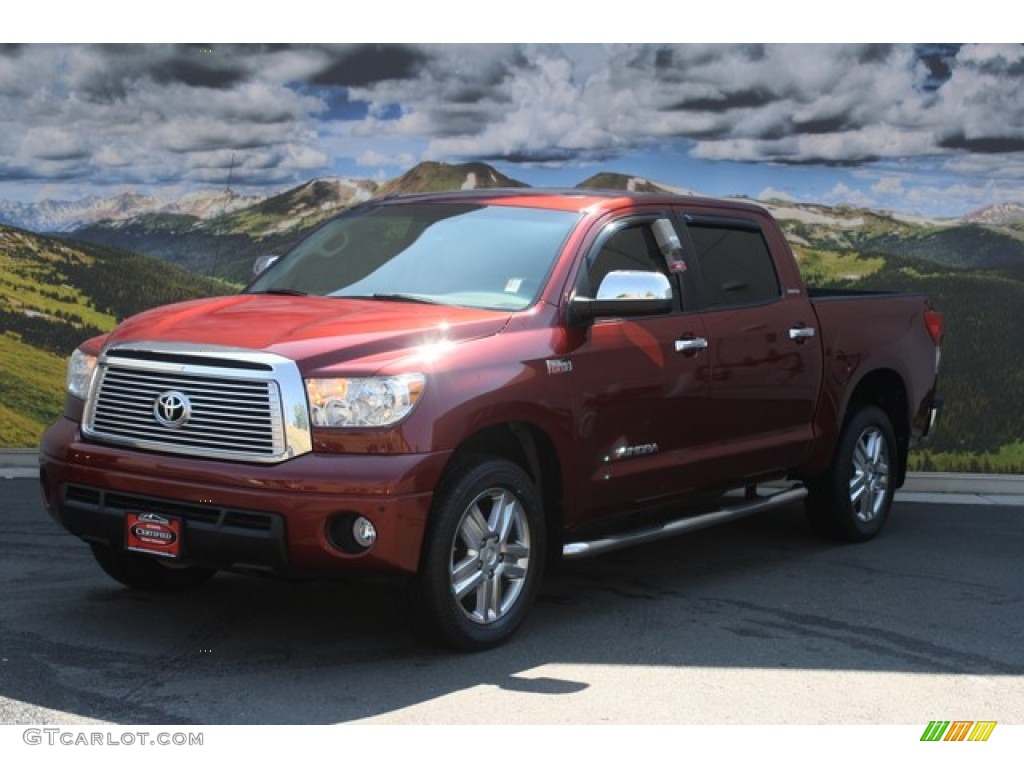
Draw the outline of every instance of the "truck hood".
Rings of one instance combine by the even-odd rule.
[[[397,301],[363,300],[309,296],[283,296],[260,294],[243,294],[171,305],[144,312],[123,322],[107,339],[108,344],[127,342],[171,342],[229,347],[272,352],[299,362],[306,371],[354,361],[383,364],[387,358],[430,342],[456,342],[497,334],[511,317],[503,312]]]

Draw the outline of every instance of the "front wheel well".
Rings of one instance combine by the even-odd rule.
[[[564,488],[561,462],[553,443],[546,433],[534,425],[524,422],[507,422],[486,428],[472,435],[460,444],[449,461],[448,467],[458,466],[464,457],[474,455],[491,456],[504,459],[517,465],[527,473],[536,486],[542,500],[550,564],[555,566],[560,556],[563,538],[564,506]]]

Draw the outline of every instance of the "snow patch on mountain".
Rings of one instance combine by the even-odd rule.
[[[190,193],[171,201],[131,192],[109,197],[90,196],[76,200],[49,200],[36,203],[24,203],[0,201],[0,223],[36,232],[68,232],[103,221],[124,222],[143,215],[161,213],[191,215],[203,220],[258,204],[264,197],[239,195],[228,190],[204,190]]]
[[[246,208],[265,200],[265,196],[245,196],[237,194],[229,190],[205,190],[187,194],[177,200],[163,206],[158,212],[175,214],[190,215],[202,219],[207,219]]]
[[[889,212],[887,215],[898,221],[913,225],[925,227],[951,227],[962,223],[960,219],[940,219],[918,215],[895,212]]]
[[[994,226],[1001,226],[1024,223],[1024,204],[1015,202],[1008,202],[987,207],[968,214],[965,218],[969,222]]]
[[[830,216],[813,210],[800,207],[761,202],[762,206],[770,211],[775,218],[781,221],[789,220],[809,224],[817,224],[827,226],[843,228],[855,228],[864,225],[864,216],[850,217]]]

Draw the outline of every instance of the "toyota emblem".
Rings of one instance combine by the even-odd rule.
[[[157,422],[167,428],[176,429],[185,425],[191,414],[191,402],[185,394],[179,391],[172,390],[161,393],[153,403],[153,413]]]

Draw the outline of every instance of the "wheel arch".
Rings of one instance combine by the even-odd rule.
[[[543,504],[546,536],[548,543],[549,565],[556,562],[561,552],[564,520],[564,484],[561,459],[553,441],[543,430],[531,423],[520,421],[510,421],[486,427],[469,436],[459,444],[445,467],[444,475],[453,467],[459,466],[466,457],[476,455],[494,456],[514,463],[526,472],[534,482]]]
[[[862,406],[873,405],[883,410],[889,419],[896,437],[898,453],[898,463],[896,477],[896,488],[901,487],[905,481],[911,433],[911,417],[907,389],[901,375],[892,369],[877,369],[864,376],[857,384],[851,393],[846,405],[842,425],[843,427]]]

